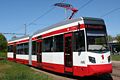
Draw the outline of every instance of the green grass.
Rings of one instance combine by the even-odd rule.
[[[43,74],[44,73],[37,72],[33,70],[29,67],[24,65],[12,62],[11,62],[4,60],[0,60],[0,80],[52,80],[52,78],[47,75]]]
[[[111,55],[113,61],[120,61],[120,55]]]

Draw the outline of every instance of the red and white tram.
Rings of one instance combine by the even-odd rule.
[[[87,76],[104,74],[113,72],[112,71],[112,66],[110,58],[110,53],[109,48],[107,42],[107,36],[106,27],[104,21],[101,19],[97,18],[81,17],[82,18],[67,20],[65,21],[48,27],[44,29],[40,30],[36,32],[31,36],[25,36],[8,42],[8,55],[7,53],[8,60],[15,61],[21,63],[26,64],[45,69],[60,73],[69,73],[75,76]]]

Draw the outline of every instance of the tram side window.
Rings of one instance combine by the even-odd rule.
[[[57,52],[63,52],[63,35],[57,35],[59,36],[55,36],[54,39],[54,51]]]
[[[28,54],[28,47],[29,49],[28,43],[22,43],[24,44],[19,44],[16,46],[17,54]]]
[[[45,52],[53,52],[53,37],[48,37],[50,38],[46,38],[43,40],[42,47],[42,51]]]
[[[16,53],[19,54],[20,54],[20,45],[19,43],[16,47]]]
[[[85,49],[85,42],[84,31],[82,30],[83,31],[78,31],[74,33],[74,38],[73,42],[74,40],[73,44],[73,48],[75,52],[82,51],[86,50]]]
[[[32,44],[32,54],[35,55],[36,53],[36,41],[33,41]]]
[[[8,48],[8,52],[13,52],[13,45],[9,45]]]
[[[28,54],[28,53],[29,49],[28,51],[29,46],[28,43],[24,43],[23,50],[24,48],[24,54]]]
[[[23,44],[19,44],[16,46],[17,54],[23,54]]]

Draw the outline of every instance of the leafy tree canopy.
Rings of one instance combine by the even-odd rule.
[[[116,37],[116,39],[120,45],[120,35],[119,33]]]
[[[110,35],[107,36],[108,42],[113,41],[113,37]]]
[[[0,35],[0,58],[6,58],[7,48],[7,41],[5,37],[1,34]]]

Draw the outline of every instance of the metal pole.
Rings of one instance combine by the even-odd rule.
[[[27,27],[25,23],[24,26],[25,24],[25,36],[27,32]]]
[[[29,41],[29,65],[32,65],[32,36],[28,37],[30,38]]]

